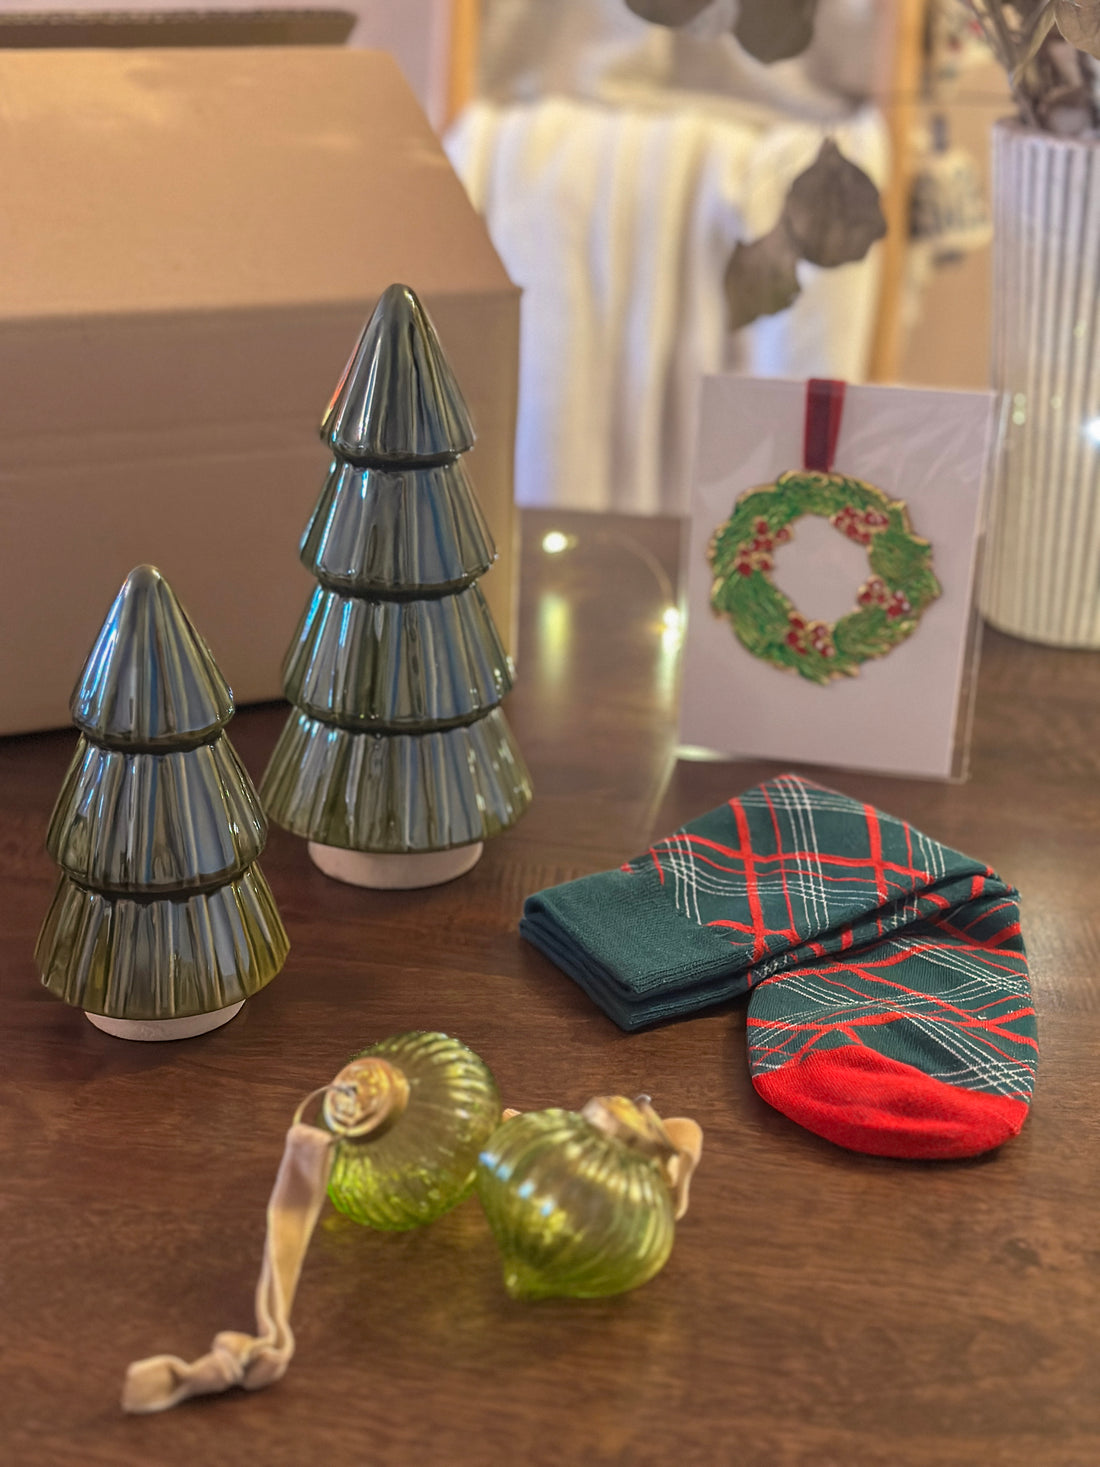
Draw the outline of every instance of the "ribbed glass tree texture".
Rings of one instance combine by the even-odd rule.
[[[254,786],[223,731],[234,711],[232,695],[204,642],[158,569],[142,565],[130,573],[110,608],[73,695],[71,708],[81,736],[51,819],[46,846],[62,873],[35,951],[44,986],[64,1000],[94,1014],[128,1020],[165,1020],[214,1012],[251,996],[273,978],[285,960],[289,945],[273,897],[256,863],[266,840],[267,826]]]
[[[260,786],[271,819],[319,845],[373,853],[428,852],[472,844],[512,826],[531,801],[529,775],[498,705],[513,683],[510,664],[477,581],[496,558],[491,536],[460,458],[475,442],[468,412],[433,327],[412,289],[394,284],[383,295],[352,356],[323,419],[321,434],[335,456],[301,543],[301,559],[319,583],[303,615],[284,666],[284,692],[294,706]]]

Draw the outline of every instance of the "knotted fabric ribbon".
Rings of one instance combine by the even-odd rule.
[[[265,1250],[255,1298],[256,1335],[225,1330],[215,1337],[210,1352],[190,1364],[175,1355],[161,1354],[135,1362],[128,1368],[122,1395],[123,1410],[142,1415],[166,1410],[191,1397],[222,1392],[236,1386],[255,1391],[283,1377],[294,1353],[294,1337],[288,1320],[306,1251],[325,1197],[337,1136],[309,1125],[295,1122],[287,1133],[284,1152],[268,1205]]]

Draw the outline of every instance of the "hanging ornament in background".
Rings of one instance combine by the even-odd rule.
[[[784,473],[772,484],[752,488],[739,496],[728,519],[714,531],[706,553],[714,577],[710,599],[713,612],[727,616],[740,643],[755,657],[823,686],[840,677],[857,675],[863,662],[886,655],[915,631],[925,610],[942,592],[933,570],[930,544],[912,532],[905,502],[893,500],[872,484],[832,472],[844,398],[844,383],[813,379],[808,383],[803,470]],[[871,574],[853,593],[853,609],[834,623],[810,619],[798,610],[772,579],[777,548],[791,540],[795,523],[806,515],[818,515],[867,551]]]
[[[740,46],[753,58],[767,64],[797,56],[808,48],[813,40],[818,0],[625,0],[628,9],[640,18],[653,24],[714,38],[731,31]]]
[[[947,116],[935,113],[930,124],[914,128],[912,143],[914,165],[909,204],[910,245],[906,253],[901,302],[901,318],[907,330],[915,327],[921,318],[926,290],[935,270],[958,263],[968,252],[988,246],[992,238],[992,223],[986,203],[985,192],[974,158],[964,150],[951,146]]]
[[[192,1037],[226,1022],[281,970],[289,945],[269,889],[256,863],[268,830],[254,787],[223,730],[234,713],[232,696],[207,647],[158,570],[142,565],[130,573],[111,607],[75,689],[71,707],[81,737],[52,816],[46,846],[62,873],[34,953],[45,987],[84,1011],[94,1025],[118,1037],[151,1041]]]
[[[887,229],[876,185],[865,171],[843,156],[833,139],[826,137],[814,161],[794,179],[777,223],[766,234],[736,244],[724,276],[729,331],[735,331],[761,317],[788,309],[801,292],[797,268],[800,259],[826,269],[860,260]],[[766,66],[798,57],[813,45],[819,0],[625,0],[628,9],[647,22],[714,41],[728,31],[746,56]]]
[[[285,694],[295,706],[260,785],[269,817],[309,841],[310,856],[326,874],[356,884],[382,888],[430,886],[457,877],[477,863],[484,839],[510,828],[531,801],[530,779],[499,704],[512,685],[512,669],[477,581],[491,565],[496,551],[460,458],[475,442],[466,407],[430,321],[411,289],[396,284],[385,291],[353,354],[322,422],[322,436],[335,456],[300,549],[303,562],[320,583],[304,614],[285,666]]]
[[[947,118],[939,113],[933,118],[924,143],[914,150],[918,159],[912,182],[910,200],[910,236],[914,245],[927,251],[934,265],[950,263],[970,251],[988,246],[992,237],[992,225],[976,163],[970,153],[951,145]]]
[[[736,244],[724,277],[729,330],[736,330],[763,315],[773,314],[790,306],[801,291],[796,267],[801,259],[822,268],[833,268],[862,259],[873,244],[887,232],[876,185],[864,171],[843,156],[832,138],[825,138],[813,163],[793,180],[779,218],[771,230],[753,240]]]
[[[687,25],[711,4],[711,0],[626,0],[627,7],[641,19],[651,23],[672,27]]]
[[[818,0],[739,0],[733,33],[740,45],[754,58],[768,64],[798,56],[810,46],[814,38]]]
[[[579,1114],[561,1109],[511,1115],[490,1138],[478,1166],[477,1192],[502,1254],[506,1290],[517,1299],[535,1299],[552,1296],[597,1297],[618,1294],[646,1283],[665,1265],[672,1247],[675,1221],[686,1214],[690,1181],[701,1152],[702,1133],[696,1122],[682,1118],[662,1122],[645,1096],[635,1101],[617,1096],[592,1099]]]

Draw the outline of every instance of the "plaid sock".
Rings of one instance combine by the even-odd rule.
[[[1016,893],[985,866],[931,840],[903,822],[799,777],[787,775],[766,782],[687,824],[617,871],[600,873],[535,894],[526,901],[520,932],[565,970],[625,1030],[684,1015],[752,989],[747,1019],[753,1084],[764,1099],[803,1126],[851,1149],[893,1156],[943,1157],[979,1154],[1016,1134],[1024,1122],[1033,1086],[1037,1047]]]

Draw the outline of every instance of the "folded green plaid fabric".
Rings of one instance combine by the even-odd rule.
[[[693,820],[622,867],[541,891],[526,900],[519,931],[571,977],[625,1031],[688,1015],[753,989],[748,1018],[750,1061],[757,1090],[792,1115],[775,1096],[799,1066],[799,1122],[829,1134],[804,1118],[809,1081],[820,1089],[812,1104],[828,1107],[842,1064],[848,1077],[893,1065],[943,1084],[1005,1099],[1018,1131],[1032,1091],[1037,1047],[1016,893],[986,866],[930,839],[899,819],[794,775],[781,775]],[[923,1152],[911,1137],[905,1155],[971,1154],[969,1150]],[[845,1079],[841,1101],[852,1124],[850,1086]],[[912,1102],[923,1115],[929,1097]]]

